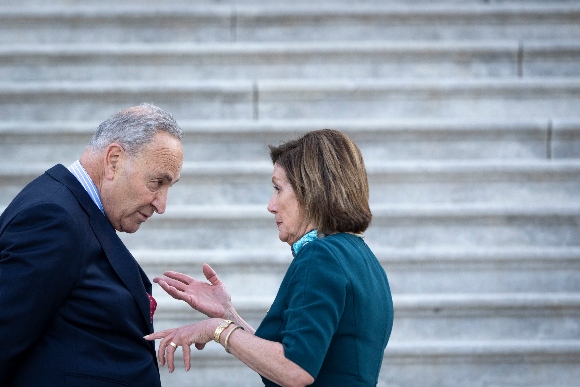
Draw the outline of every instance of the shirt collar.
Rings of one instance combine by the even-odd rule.
[[[103,214],[104,214],[104,211],[101,200],[100,195],[97,188],[92,180],[78,159],[72,165],[68,167],[69,171],[75,176],[80,183]]]

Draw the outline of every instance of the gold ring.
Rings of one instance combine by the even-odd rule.
[[[170,342],[169,345],[170,345],[176,349],[177,348],[177,344],[173,343],[175,342]]]

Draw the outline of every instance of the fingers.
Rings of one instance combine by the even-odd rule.
[[[167,344],[164,344],[163,341],[159,343],[159,345],[157,353],[157,358],[160,366],[164,366],[165,362],[165,348]]]
[[[191,361],[190,363],[191,355],[191,350],[189,346],[183,346],[184,365],[186,371],[189,371],[191,367]]]
[[[171,277],[163,277],[161,278],[156,278],[157,280],[156,282],[160,285],[164,283],[181,291],[185,290],[188,284],[182,282],[178,280],[170,278]]]
[[[175,338],[174,335],[169,335],[160,341],[157,355],[158,357],[158,361],[160,366],[164,366],[167,362],[169,372],[173,372],[175,368],[174,365],[174,357],[178,347],[181,345]]]
[[[169,294],[172,298],[180,300],[184,300],[188,297],[187,296],[183,291],[178,289],[173,286],[170,285],[163,280],[159,280],[158,283],[161,288]]]
[[[168,369],[171,374],[175,369],[174,362],[174,357],[175,353],[177,350],[177,346],[173,347],[175,346],[169,344],[166,348],[166,352],[165,350],[167,361]]]
[[[163,331],[155,332],[148,335],[144,336],[144,339],[151,341],[156,339],[160,339],[165,337],[173,330],[165,330]]]
[[[172,345],[169,345],[173,336],[173,329],[169,329],[171,330],[166,330],[158,332],[155,332],[151,334],[144,336],[144,339],[150,341],[157,339],[162,339],[159,344],[157,354],[158,361],[161,367],[165,364],[165,357],[166,349],[168,346],[175,349]]]
[[[152,281],[161,285],[164,283],[180,291],[186,291],[186,287],[191,284],[197,282],[194,278],[182,273],[171,271],[167,271],[164,273],[165,277],[155,277]],[[218,277],[216,273],[213,269],[209,264],[204,264],[202,269],[205,276],[208,281],[213,285],[219,285],[221,282]],[[162,286],[166,290],[167,292],[167,288]]]
[[[173,373],[175,369],[175,354],[179,346],[181,346],[183,352],[184,360],[184,366],[186,371],[189,371],[191,368],[191,348],[187,345],[182,345],[180,340],[175,337],[171,336],[173,340],[168,337],[164,339],[159,343],[158,356],[159,365],[164,366],[166,362],[170,373]],[[197,344],[196,342],[195,347],[201,350],[206,344]]]
[[[211,284],[215,286],[220,284],[221,282],[218,277],[216,273],[211,267],[209,264],[205,263],[203,266],[203,272],[206,278]]]
[[[191,277],[185,274],[179,272],[171,271],[168,271],[164,272],[164,275],[170,279],[178,281],[182,283],[183,284],[187,285],[194,281],[195,280]],[[165,282],[171,282],[169,281],[165,280],[167,281]]]
[[[194,344],[199,351],[204,348],[206,343],[213,339],[215,328],[221,319],[209,319],[197,323],[153,333],[144,337],[149,340],[157,338],[161,338],[157,352],[157,358],[160,366],[167,364],[170,373],[175,370],[175,353],[179,347],[182,347],[184,365],[186,370],[189,371],[191,367],[191,350],[190,345]]]

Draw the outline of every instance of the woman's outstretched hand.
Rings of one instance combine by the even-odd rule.
[[[179,272],[168,271],[164,273],[164,277],[156,277],[153,281],[158,284],[170,295],[176,299],[185,301],[193,308],[211,318],[225,318],[227,313],[233,310],[231,298],[224,284],[221,282],[216,273],[208,264],[203,264],[203,271],[204,275],[209,282],[200,281]]]
[[[213,340],[215,330],[222,320],[220,319],[209,319],[197,323],[153,333],[143,337],[147,340],[163,339],[159,342],[158,355],[158,359],[160,366],[164,366],[167,361],[169,372],[173,372],[175,368],[174,361],[177,347],[181,346],[183,351],[185,368],[187,372],[191,367],[191,351],[190,347],[193,343],[198,350],[202,350],[206,343]]]

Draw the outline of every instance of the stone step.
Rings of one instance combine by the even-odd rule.
[[[567,78],[533,78],[529,79],[440,79],[410,80],[303,80],[299,79],[252,81],[235,81],[215,80],[148,82],[48,82],[36,83],[0,82],[0,119],[12,121],[27,120],[50,121],[101,120],[122,106],[131,106],[143,102],[152,102],[173,113],[178,120],[227,119],[249,120],[316,119],[443,119],[484,120],[548,118],[578,118],[580,114],[580,80]]]
[[[493,79],[480,80],[476,79],[390,80],[335,80],[329,81],[315,80],[270,80],[257,82],[258,103],[255,116],[261,119],[322,118],[424,118],[489,119],[493,118],[514,119],[520,117],[537,118],[558,117],[577,117],[580,113],[580,83],[577,79],[553,78],[534,78],[530,79]]]
[[[579,125],[573,120],[564,120],[559,122],[554,121],[553,129],[550,136],[552,138],[550,148],[549,146],[550,157],[571,159],[580,157],[580,137],[577,132]]]
[[[508,202],[477,202],[371,203],[373,221],[367,233],[368,240],[388,241],[388,246],[399,247],[426,247],[429,237],[438,237],[439,246],[453,246],[453,239],[464,237],[470,232],[475,233],[461,242],[460,246],[470,246],[474,243],[491,243],[495,240],[498,246],[513,246],[542,245],[542,237],[533,233],[543,226],[546,230],[543,242],[548,246],[577,246],[579,228],[574,224],[580,213],[580,208],[575,200],[567,203],[519,203]],[[184,248],[207,248],[212,241],[206,238],[210,235],[224,233],[217,244],[211,248],[237,248],[255,240],[267,249],[278,245],[273,228],[273,215],[268,212],[265,204],[178,205],[170,203],[164,215],[156,215],[142,226],[139,233],[143,238],[128,234],[120,234],[132,248],[140,248],[139,243],[152,240],[144,235],[158,232],[157,244],[147,247],[156,248],[182,238],[192,244],[180,246]],[[442,236],[445,226],[450,231],[457,229],[457,234]],[[495,227],[496,231],[484,237],[485,232]],[[200,237],[193,239],[186,236],[190,232]],[[261,233],[271,234],[270,238],[260,238]],[[471,228],[462,231],[463,226]]]
[[[0,43],[80,43],[123,42],[178,42],[283,41],[373,40],[390,40],[427,39],[438,40],[461,39],[572,39],[580,37],[580,27],[577,22],[580,14],[580,7],[573,2],[550,4],[527,3],[497,4],[365,4],[290,4],[269,6],[235,5],[151,6],[67,6],[13,7],[5,6],[0,8],[0,23],[3,31],[0,35]]]
[[[219,41],[228,42],[234,38],[234,8],[230,6],[215,5],[158,7],[124,6],[118,3],[114,6],[64,6],[0,7],[0,44],[11,43],[39,43],[43,44],[66,43],[109,43],[142,42],[146,43],[157,42],[215,42]]]
[[[473,162],[469,161],[383,162],[366,162],[371,192],[370,198],[371,204],[400,203],[458,203],[475,202],[547,204],[556,203],[576,203],[580,198],[580,162],[575,161],[493,161]],[[176,205],[206,205],[253,204],[266,206],[272,194],[271,179],[272,168],[271,163],[212,162],[186,164],[182,171],[180,183],[172,188],[170,203]]]
[[[363,5],[376,4],[380,5],[391,4],[399,5],[439,3],[444,4],[495,4],[507,4],[511,3],[520,4],[524,2],[528,4],[541,3],[545,3],[545,0],[436,0],[317,0],[313,2],[312,0],[287,0],[283,4],[292,4],[302,6],[316,4],[320,5],[341,3],[346,4],[359,4]],[[274,3],[268,0],[181,0],[180,5],[266,5],[270,6]],[[85,6],[89,5],[91,6],[118,5],[118,1],[108,0],[54,0],[50,3],[55,6],[77,6],[81,5]],[[175,6],[175,0],[124,0],[123,5],[142,6],[162,5]],[[4,5],[23,7],[46,5],[45,1],[39,0],[3,0]],[[552,0],[551,3],[573,3],[577,0]]]
[[[427,387],[452,386],[473,386],[506,385],[539,387],[544,386],[577,386],[580,379],[580,340],[511,340],[459,342],[435,340],[431,339],[418,343],[390,343],[386,350],[377,386],[423,386]],[[218,387],[226,384],[230,386],[241,387],[260,385],[261,381],[258,375],[245,366],[215,343],[211,343],[202,351],[192,350],[192,370],[186,373],[183,369],[181,351],[177,351],[175,373],[169,374],[166,367],[159,368],[163,385],[198,386]]]
[[[0,79],[15,81],[83,81],[95,79],[120,80],[233,79],[304,78],[377,78],[472,77],[555,76],[580,76],[580,44],[574,41],[533,42],[495,41],[393,42],[369,41],[347,42],[255,43],[167,44],[100,44],[50,45],[40,44],[0,46]]]
[[[484,4],[489,3],[494,4],[501,3],[499,4],[513,3],[520,4],[524,1],[520,0],[318,0],[313,2],[312,0],[287,0],[283,4],[293,4],[301,6],[316,4],[320,5],[341,3],[346,4],[359,4],[363,5],[376,4],[380,5],[389,4],[401,5],[438,3],[445,4]],[[266,5],[270,6],[274,3],[268,0],[181,0],[180,5]],[[118,1],[108,0],[54,0],[50,3],[55,6],[89,6],[119,5]],[[142,6],[158,6],[160,5],[175,6],[175,0],[124,0],[123,5]],[[29,7],[33,6],[46,5],[45,1],[39,0],[3,0],[3,5],[7,5],[17,7]],[[577,0],[552,0],[551,3],[573,3]],[[525,0],[525,2],[530,4],[537,3],[544,3],[546,0]]]
[[[216,80],[216,81],[116,82],[101,81],[83,82],[54,82],[38,83],[0,82],[0,119],[15,121],[86,120],[97,124],[121,107],[138,105],[143,102],[151,102],[171,112],[178,119],[252,119],[254,107],[254,84],[250,81],[234,81]]]
[[[455,246],[466,247],[567,246],[580,246],[580,208],[579,204],[558,205],[467,203],[455,204],[437,203],[433,204],[405,204],[389,205],[377,204],[370,206],[374,216],[372,224],[365,234],[370,246],[415,248]],[[235,249],[253,245],[269,248],[280,247],[273,215],[267,212],[265,205],[169,206],[164,216],[154,216],[135,234],[120,234],[129,249],[145,248],[160,249],[178,247],[182,249]]]
[[[370,246],[387,273],[393,294],[420,294],[439,293],[468,294],[563,292],[580,292],[580,249],[576,247],[553,247],[531,246],[505,247],[456,248],[452,247],[392,248],[369,242]],[[202,278],[201,268],[204,262],[210,264],[228,287],[231,294],[246,299],[254,297],[267,296],[272,300],[292,259],[289,247],[280,242],[276,248],[266,249],[262,247],[255,249],[195,249],[187,250],[173,247],[166,250],[149,249],[145,247],[132,249],[132,253],[150,277],[154,278],[169,270],[185,273],[195,278]]]
[[[285,140],[296,137],[310,130],[333,128],[345,132],[357,143],[367,161],[390,160],[439,160],[516,159],[521,160],[555,158],[580,158],[580,120],[541,119],[533,120],[526,119],[489,121],[415,119],[403,120],[275,120],[253,121],[249,120],[213,121],[194,121],[182,120],[177,118],[185,133],[183,140],[186,162],[240,162],[269,160],[267,144],[277,144]],[[67,165],[79,157],[100,122],[78,122],[56,121],[52,122],[16,121],[0,122],[0,162],[18,159],[31,163],[63,163]]]
[[[514,159],[580,158],[580,120],[544,119],[532,120],[522,118],[515,120],[486,121],[417,119],[395,120],[273,120],[253,121],[249,120],[179,121],[185,133],[183,142],[187,162],[264,161],[267,157],[267,144],[277,144],[285,140],[296,137],[310,130],[333,128],[345,132],[357,143],[367,161],[376,160]],[[68,163],[77,159],[90,139],[99,122],[73,122],[61,121],[45,122],[23,121],[0,122],[0,158],[7,161],[15,159],[25,160],[29,163]]]
[[[518,76],[518,68],[525,64],[517,63],[523,52],[517,41],[495,42],[373,42],[369,41],[350,42],[259,43],[163,44],[85,45],[49,45],[41,44],[0,46],[0,78],[15,81],[71,80],[80,81],[95,79],[119,80],[234,79],[294,78],[384,78],[415,77],[487,77]],[[538,47],[533,53],[537,60],[540,74],[548,69],[550,75],[557,75],[559,67],[557,57],[544,58]],[[561,75],[577,75],[569,59],[580,56],[580,45],[570,42],[570,49],[565,51],[559,56],[566,66]]]
[[[392,336],[393,343],[419,343],[432,339],[456,341],[513,340],[580,340],[580,322],[577,317],[580,312],[580,297],[577,292],[564,294],[513,294],[445,295],[435,294],[427,295],[394,297],[395,313],[396,314]]]
[[[574,47],[576,43],[563,41],[557,42],[533,41],[527,41],[522,43],[521,52],[521,75],[525,77],[534,76],[573,76],[577,77],[580,75],[579,68],[580,59],[579,52]]]
[[[465,344],[461,342],[427,341],[422,343],[398,344],[386,348],[379,384],[409,386],[413,385],[428,386],[466,385],[473,386],[505,385],[536,386],[575,386],[580,378],[580,340],[540,340],[536,341],[522,340],[504,340],[500,341],[476,341]]]
[[[370,204],[401,203],[421,204],[432,203],[472,203],[533,204],[538,205],[558,203],[577,203],[580,198],[580,160],[554,160],[536,161],[532,160],[436,161],[366,161],[370,190]],[[270,162],[208,162],[184,163],[179,184],[174,185],[170,191],[168,203],[170,207],[178,205],[213,205],[250,204],[266,206],[272,194],[271,180],[272,166]],[[23,165],[5,164],[0,167],[0,205],[7,205],[22,187],[52,165]]]
[[[577,3],[542,5],[513,3],[511,4],[485,4],[481,5],[463,4],[412,6],[386,6],[382,9],[376,5],[354,7],[350,5],[343,8],[332,5],[321,7],[319,12],[313,12],[312,8],[290,8],[285,12],[281,12],[276,9],[271,13],[264,9],[249,10],[247,14],[238,12],[236,37],[238,41],[295,40],[326,40],[349,39],[382,40],[426,39],[441,40],[472,39],[572,39],[580,34],[580,29],[577,22],[579,9]]]

